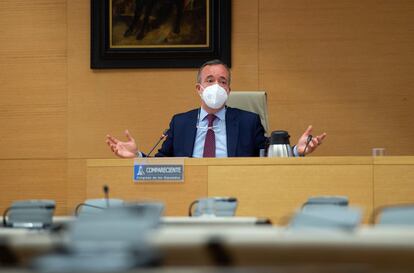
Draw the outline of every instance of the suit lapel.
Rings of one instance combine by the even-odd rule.
[[[185,135],[184,149],[187,156],[192,157],[195,142],[196,134],[196,129],[199,109],[192,110],[194,111],[189,112],[188,120],[189,121],[185,123],[185,132],[189,132]]]
[[[227,145],[227,149],[228,157],[234,157],[236,156],[236,152],[238,140],[239,122],[237,118],[237,116],[233,108],[228,107],[226,110],[226,125]]]

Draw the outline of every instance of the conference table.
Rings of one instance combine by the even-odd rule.
[[[330,272],[360,272],[412,272],[414,265],[414,229],[403,227],[381,228],[368,225],[364,225],[354,230],[294,229],[285,226],[257,225],[253,218],[246,219],[240,218],[192,219],[167,217],[158,228],[150,230],[145,236],[148,247],[162,254],[162,266],[166,268],[189,267],[195,269],[207,266],[213,266],[233,268],[258,268],[273,269],[267,272],[290,272],[280,268],[297,270],[292,272]],[[10,255],[16,258],[19,265],[26,265],[34,258],[57,249],[62,249],[70,243],[67,231],[53,232],[45,230],[29,230],[0,228],[0,246],[3,255]],[[70,224],[74,219],[66,219],[66,224]]]

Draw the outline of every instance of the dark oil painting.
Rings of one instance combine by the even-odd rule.
[[[210,9],[208,0],[110,0],[110,8],[109,6],[110,17],[109,27],[110,33],[110,48],[160,48],[169,47],[204,48],[210,46],[209,35],[209,27]]]

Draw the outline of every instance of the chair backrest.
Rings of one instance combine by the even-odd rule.
[[[238,202],[236,198],[232,197],[211,197],[209,198],[201,198],[195,201],[190,205],[189,212],[189,216],[207,216],[207,215],[223,217],[231,217],[235,215],[237,208]]]
[[[125,203],[124,206],[132,209],[137,217],[149,219],[150,218],[156,219],[160,219],[163,216],[165,208],[165,204],[161,202],[151,201],[142,201],[140,202],[133,202]]]
[[[341,196],[328,195],[324,196],[317,196],[309,197],[307,201],[302,205],[302,210],[311,210],[315,208],[331,206],[341,206],[345,207],[348,206],[349,202],[349,198],[346,196]]]
[[[269,135],[268,111],[267,104],[267,96],[265,91],[231,91],[229,97],[226,104],[230,107],[238,108],[244,110],[252,112],[259,114],[263,126],[265,130],[266,135]]]
[[[53,215],[55,210],[56,204],[54,200],[25,200],[17,201],[13,202],[11,206],[5,212],[3,216],[3,222],[5,226],[25,228],[39,228],[50,227],[52,224]]]
[[[120,199],[108,198],[110,199],[100,198],[98,199],[89,199],[85,200],[85,202],[78,205],[75,210],[75,215],[83,216],[88,215],[99,213],[100,213],[105,209],[109,207],[121,207],[124,205],[124,201]]]
[[[374,220],[377,226],[389,226],[393,225],[397,226],[414,226],[414,204],[404,204],[400,205],[395,205],[385,206],[380,208],[376,211]]]
[[[343,230],[352,230],[356,228],[360,223],[362,218],[362,214],[360,209],[346,206],[337,206],[330,205],[326,206],[315,207],[309,210],[302,210],[297,212],[291,221],[289,225],[290,229],[320,229]]]

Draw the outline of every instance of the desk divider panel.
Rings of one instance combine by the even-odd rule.
[[[237,197],[239,201],[238,216],[247,216],[268,217],[276,224],[286,224],[291,216],[310,196],[319,195],[348,195],[351,204],[363,208],[364,222],[368,223],[373,210],[377,206],[390,203],[414,202],[414,157],[392,157],[386,156],[381,158],[365,157],[317,157],[295,158],[225,158],[221,159],[209,158],[201,159],[189,158],[184,160],[185,168],[184,183],[134,183],[132,178],[133,174],[133,160],[113,159],[101,159],[87,160],[86,198],[103,198],[102,185],[107,184],[110,189],[110,197],[119,198],[130,201],[139,200],[156,200],[164,202],[166,206],[166,216],[186,216],[188,212],[188,206],[195,199],[207,196],[232,196]]]

